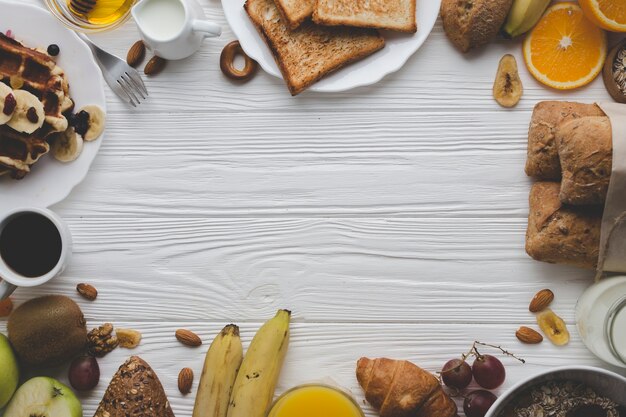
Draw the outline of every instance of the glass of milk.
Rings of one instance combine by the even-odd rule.
[[[579,299],[576,308],[576,318],[578,331],[585,345],[599,358],[613,365],[626,368],[626,276],[619,276],[605,279],[587,289]]]

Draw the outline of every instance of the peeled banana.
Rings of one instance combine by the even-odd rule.
[[[291,312],[287,310],[279,310],[274,318],[265,323],[258,331],[254,337],[249,347],[237,376],[232,392],[227,417],[266,417],[268,409],[273,399],[275,389],[288,347],[289,339],[289,327]]]
[[[232,324],[225,327],[214,339],[206,355],[193,411],[192,417],[226,417],[231,393],[236,376],[243,359],[243,349],[239,333],[239,328]]]
[[[512,38],[527,32],[535,26],[551,2],[551,0],[515,0],[510,11],[502,31],[508,36]]]

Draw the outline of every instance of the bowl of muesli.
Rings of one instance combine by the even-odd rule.
[[[515,385],[499,398],[490,409],[485,417],[626,417],[626,377],[604,369],[585,366],[555,368],[536,375]]]

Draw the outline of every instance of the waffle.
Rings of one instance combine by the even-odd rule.
[[[69,95],[69,85],[62,69],[58,67],[54,59],[44,52],[26,47],[19,42],[0,33],[0,80],[14,88],[24,89],[32,93],[42,101],[46,117],[46,121],[54,131],[65,131],[68,126],[68,122],[63,113],[73,105]],[[20,86],[15,86],[16,81],[24,85]]]
[[[54,59],[44,52],[26,47],[19,42],[0,33],[0,81],[16,89],[23,89],[32,93],[41,101],[44,107],[45,118],[43,126],[31,134],[18,132],[5,125],[0,126],[0,172],[5,168],[9,169],[13,178],[21,178],[30,171],[30,167],[49,151],[50,147],[46,140],[52,133],[65,131],[68,127],[68,121],[63,113],[72,108],[74,104],[69,96],[69,85],[63,71],[56,63]]]
[[[50,146],[46,140],[48,134],[44,128],[38,130],[31,134],[26,134],[18,132],[3,124],[0,128],[0,173],[4,168],[8,168],[13,178],[20,179],[30,172],[30,167],[40,159],[44,155],[49,152]]]

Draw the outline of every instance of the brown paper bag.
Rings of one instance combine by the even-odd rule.
[[[600,243],[600,248],[596,278],[600,279],[605,272],[626,272],[626,105],[614,103],[598,103],[599,107],[604,111],[611,120],[613,145],[612,172],[602,221]]]

